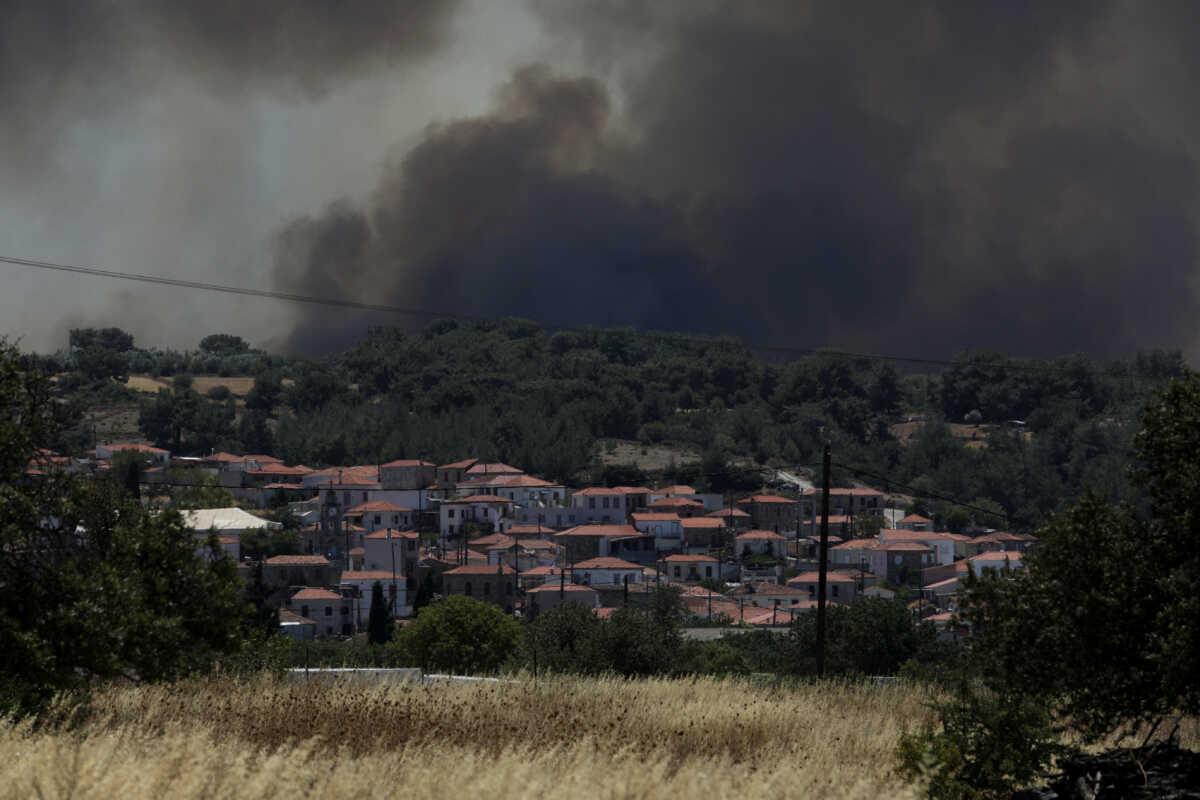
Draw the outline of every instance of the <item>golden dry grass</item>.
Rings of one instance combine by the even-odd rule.
[[[892,773],[892,751],[899,735],[927,717],[926,696],[914,689],[835,684],[785,689],[714,680],[567,680],[359,688],[291,685],[260,679],[251,681],[213,680],[172,686],[110,689],[97,697],[91,718],[75,731],[39,733],[19,724],[0,727],[0,796],[119,797],[123,800],[169,797],[379,797],[397,795],[442,800],[454,796],[653,798],[719,797],[905,798],[916,794]]]
[[[253,386],[254,377],[244,377],[194,376],[192,385],[194,390],[201,394],[205,394],[211,389],[217,386],[226,386],[234,396],[242,397],[247,394]],[[126,382],[126,387],[140,392],[155,394],[162,388],[171,388],[171,380],[151,377],[147,375],[131,375]]]

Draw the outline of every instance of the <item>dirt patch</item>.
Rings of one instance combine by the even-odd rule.
[[[645,472],[656,472],[665,469],[672,461],[676,464],[681,464],[700,461],[702,457],[699,453],[682,448],[659,445],[644,445],[636,441],[618,440],[602,443],[599,455],[602,462],[607,465],[624,464],[635,464]]]
[[[253,386],[254,378],[248,377],[194,376],[193,381],[193,389],[200,394],[205,394],[211,389],[218,386],[226,386],[233,395],[241,397],[246,395]],[[154,394],[163,388],[171,388],[171,379],[154,378],[148,375],[131,375],[126,383],[126,387],[136,391]]]
[[[993,431],[999,429],[1013,431],[1018,430],[1013,427],[990,424],[977,424],[947,423],[948,427],[952,436],[963,441],[968,448],[983,448],[987,446],[987,437]],[[910,444],[917,439],[927,423],[925,420],[912,420],[890,426],[891,433],[902,444]],[[1032,437],[1032,432],[1022,430],[1021,435],[1027,439]]]
[[[91,406],[83,415],[84,424],[94,431],[96,442],[133,441],[145,441],[138,427],[139,408],[136,403]]]

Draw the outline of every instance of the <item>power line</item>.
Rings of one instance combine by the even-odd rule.
[[[346,308],[430,319],[448,319],[485,322],[494,321],[494,317],[440,311],[253,288],[103,269],[99,267],[68,264],[11,256],[0,255],[0,262],[19,266],[112,279],[133,281],[173,287],[300,303]],[[819,355],[831,357],[893,362],[914,365],[953,367],[963,363],[950,360],[899,355],[860,352],[823,348],[803,347],[739,341],[742,346],[752,350],[778,353],[798,357]],[[1063,368],[1050,362],[1021,362],[1009,358],[994,367],[1032,371],[1053,371]],[[709,337],[687,332],[665,332],[682,337],[718,340],[716,336]]]

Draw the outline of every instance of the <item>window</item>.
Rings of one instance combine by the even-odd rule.
[[[306,605],[301,605],[301,617],[309,617],[309,607]]]
[[[590,573],[584,573],[582,583],[585,586],[590,584]]]
[[[470,581],[466,581],[464,587],[464,593],[467,597],[472,595],[472,585]]]
[[[481,509],[482,516],[485,520],[488,516],[488,510],[486,507],[482,507]]]
[[[609,498],[604,496],[602,499],[602,508],[607,509],[610,505]]]
[[[381,523],[381,515],[377,514],[375,515],[374,516],[374,525],[379,526]]]
[[[832,585],[832,596],[834,597],[838,597],[839,593],[839,586],[836,585]]]
[[[712,576],[712,567],[710,566],[706,566],[705,569],[705,574],[707,578],[711,578]]]
[[[809,586],[808,584],[808,590],[810,597],[816,596],[815,595],[815,589],[814,585],[810,584]]]
[[[349,606],[341,606],[340,612],[342,616],[348,616],[350,611]]]
[[[412,551],[416,549],[416,539],[408,539],[406,545],[407,543],[407,550]]]
[[[589,509],[596,509],[595,497],[588,497],[588,505]]]
[[[368,494],[365,490],[362,494],[362,502],[365,502],[364,503],[368,501]]]
[[[681,577],[681,569],[679,566],[675,566],[674,569],[674,576],[677,578]]]
[[[453,519],[455,516],[455,509],[451,508],[447,510],[447,515],[449,519]]]
[[[343,495],[344,505],[350,506],[350,491],[345,491]]]
[[[483,585],[483,596],[490,596],[490,583],[486,581]]]
[[[326,606],[325,609],[325,616],[332,616],[333,614],[333,610],[332,606]]]

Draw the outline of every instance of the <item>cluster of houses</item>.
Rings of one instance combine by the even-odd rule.
[[[175,458],[165,450],[137,444],[99,445],[93,455],[101,465],[123,449],[136,449],[150,460],[144,479],[152,487],[172,466],[203,470],[247,508],[288,507],[301,523],[298,554],[271,556],[258,565],[242,557],[240,542],[247,531],[281,527],[240,507],[185,511],[186,523],[200,535],[216,532],[221,548],[238,563],[247,580],[261,580],[278,606],[284,631],[298,638],[350,635],[364,629],[377,582],[393,619],[410,617],[418,594],[437,584],[440,595],[466,595],[530,618],[566,601],[582,603],[603,617],[622,605],[642,602],[661,584],[679,585],[686,608],[697,621],[780,627],[817,605],[820,492],[812,489],[791,496],[765,492],[736,497],[694,491],[691,486],[572,488],[533,476],[506,464],[470,458],[441,466],[419,459],[318,470],[288,465],[270,456],[215,453],[206,458]],[[988,530],[969,535],[935,531],[930,519],[893,510],[887,496],[871,488],[831,489],[826,602],[847,604],[860,595],[892,598],[901,586],[912,588],[914,614],[949,627],[962,578],[968,573],[1023,569],[1022,556],[1037,544],[1033,536]]]

